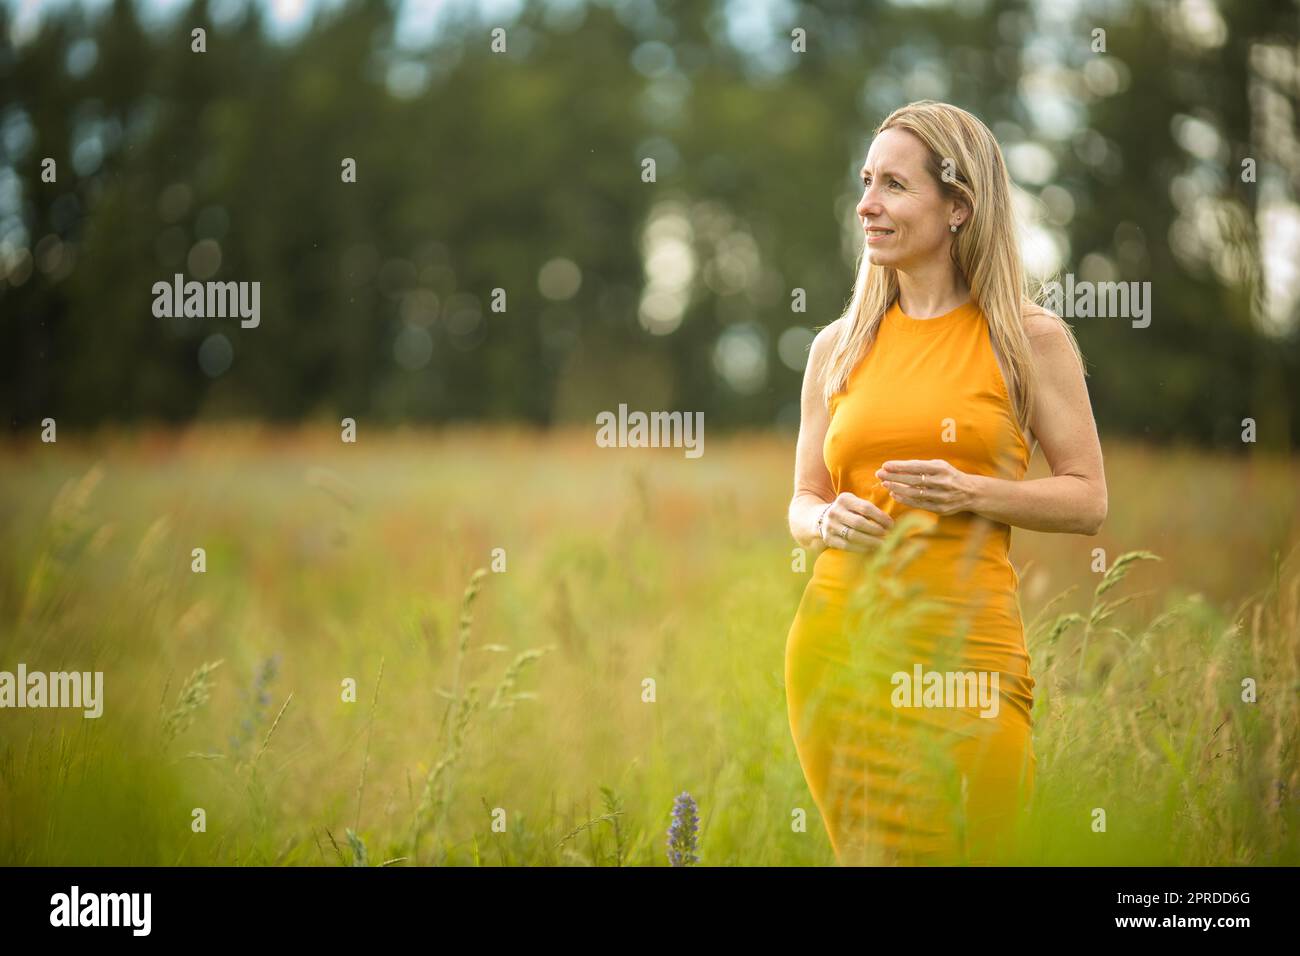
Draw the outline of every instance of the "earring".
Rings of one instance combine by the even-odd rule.
[[[952,233],[956,233],[958,228],[957,224],[953,224],[949,226]]]

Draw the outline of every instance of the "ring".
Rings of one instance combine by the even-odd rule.
[[[839,533],[842,538],[847,541],[851,529],[847,525],[842,527]]]

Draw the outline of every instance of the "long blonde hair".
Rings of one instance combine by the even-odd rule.
[[[898,108],[882,121],[873,136],[893,127],[914,133],[928,148],[930,170],[946,197],[965,200],[972,212],[952,241],[952,257],[971,291],[972,298],[987,319],[992,337],[1006,365],[1007,385],[1022,430],[1028,432],[1035,386],[1033,360],[1024,321],[1025,308],[1033,305],[1019,248],[1009,178],[1001,150],[991,131],[975,115],[951,105],[923,99]],[[896,269],[870,263],[865,241],[859,254],[854,293],[841,318],[845,320],[831,346],[823,379],[823,399],[826,404],[846,386],[849,375],[871,346],[883,316],[900,294]],[[1059,316],[1052,316],[1064,329],[1081,368],[1085,364],[1072,330]],[[944,158],[951,159],[949,176],[944,176]]]

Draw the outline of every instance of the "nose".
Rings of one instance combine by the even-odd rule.
[[[880,202],[873,183],[871,187],[865,187],[856,209],[858,215],[860,219],[879,216],[883,212],[883,207]]]

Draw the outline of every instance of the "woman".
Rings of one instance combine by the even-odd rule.
[[[948,104],[920,101],[895,110],[876,130],[862,172],[864,191],[856,210],[866,237],[854,293],[845,313],[815,336],[805,374],[789,526],[796,541],[816,554],[814,569],[788,636],[785,667],[789,717],[798,757],[840,864],[990,862],[1013,853],[1017,816],[1031,792],[1035,764],[1031,733],[1032,681],[1018,599],[1018,577],[1008,558],[1011,528],[1096,535],[1108,510],[1103,464],[1077,343],[1065,322],[1030,301],[1016,239],[1009,180],[998,143],[980,119]],[[1034,445],[1041,444],[1053,477],[1024,481]]]

